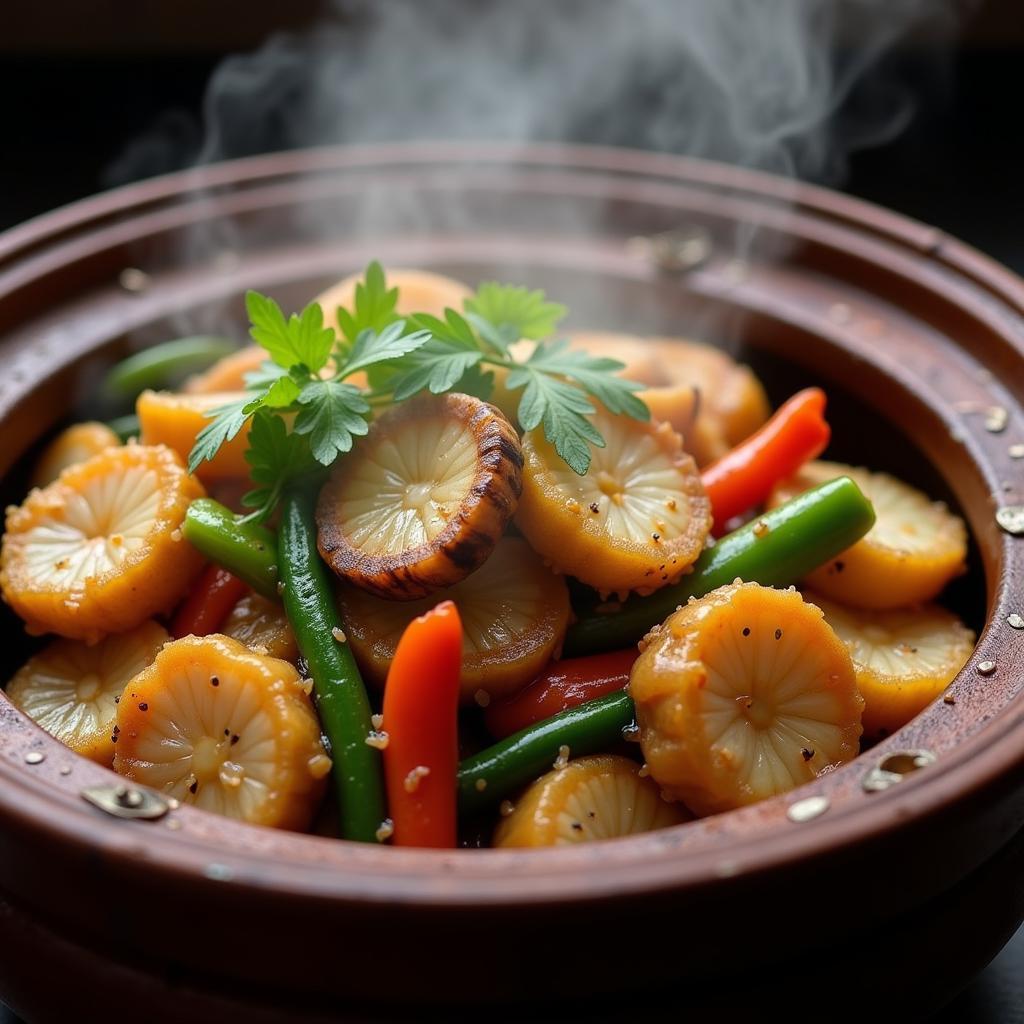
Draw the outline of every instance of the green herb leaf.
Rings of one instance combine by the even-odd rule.
[[[301,387],[292,376],[285,375],[277,379],[267,391],[263,397],[262,405],[273,408],[286,408],[295,402],[301,391]]]
[[[452,390],[471,368],[480,362],[483,357],[481,352],[448,347],[446,343],[434,340],[430,342],[402,362],[400,369],[388,382],[395,401],[403,401],[424,390],[439,394]]]
[[[480,285],[475,295],[465,301],[464,306],[468,316],[487,341],[505,351],[511,343],[522,338],[541,340],[550,336],[568,311],[564,305],[546,301],[545,291],[491,282],[486,282]]]
[[[355,345],[363,331],[368,330],[379,333],[399,318],[396,311],[399,294],[399,288],[388,289],[384,272],[380,264],[374,260],[366,269],[363,280],[356,285],[352,311],[339,307],[337,311],[338,323],[344,337],[350,345]]]
[[[323,311],[317,303],[310,303],[299,316],[293,315],[286,320],[278,304],[273,300],[254,291],[249,291],[246,296],[246,307],[252,324],[250,333],[254,340],[264,347],[277,364],[287,369],[302,364],[315,374],[327,364],[336,341],[334,330],[323,325]]]
[[[247,390],[258,390],[262,391],[274,383],[281,377],[289,375],[289,368],[283,367],[270,360],[261,363],[259,367],[243,374],[243,379]]]
[[[465,317],[450,308],[445,310],[444,321],[430,314],[416,314],[409,318],[411,323],[418,328],[428,331],[436,340],[444,342],[448,347],[479,351],[479,341]]]
[[[478,340],[468,322],[454,310],[447,309],[445,321],[427,314],[418,314],[410,318],[414,326],[429,332],[430,338],[425,344],[396,363],[391,374],[383,379],[396,401],[402,401],[425,389],[436,394],[447,392],[463,379],[469,370],[483,359]]]
[[[489,401],[492,395],[494,386],[494,376],[493,372],[483,370],[479,364],[472,364],[452,388],[461,393],[474,396],[484,401]]]
[[[247,396],[232,403],[211,410],[206,414],[212,421],[199,432],[189,456],[188,472],[193,474],[204,461],[212,460],[223,444],[233,439],[243,428],[250,414],[247,410],[252,398]]]
[[[514,390],[526,386],[518,407],[517,415],[523,430],[531,430],[542,424],[545,438],[554,446],[557,453],[578,475],[587,473],[592,458],[590,446],[605,447],[604,439],[588,418],[596,409],[578,387],[526,364],[510,372],[507,381],[509,388]]]
[[[256,509],[249,518],[259,520],[267,518],[275,508],[285,487],[304,478],[313,476],[321,468],[312,456],[307,438],[295,433],[289,433],[283,419],[268,409],[261,409],[254,415],[249,434],[249,447],[244,456],[251,467],[250,474],[252,481],[260,486],[245,494],[242,499],[244,506]]]
[[[638,420],[646,421],[650,419],[650,412],[646,404],[634,394],[644,389],[644,385],[618,376],[616,372],[624,368],[624,364],[615,359],[591,356],[587,352],[569,348],[569,342],[563,341],[539,344],[525,364],[548,374],[555,374],[572,379],[614,414],[624,414]]]
[[[311,451],[315,459],[323,465],[330,465],[338,455],[351,449],[355,436],[365,435],[369,429],[366,417],[372,409],[359,389],[353,385],[334,381],[315,380],[306,385],[298,397],[301,408],[294,424],[295,433],[308,436]]]
[[[364,329],[358,336],[339,376],[343,378],[376,364],[397,359],[420,348],[430,340],[431,336],[429,330],[421,329],[405,335],[405,320],[398,320],[378,332],[370,328]]]

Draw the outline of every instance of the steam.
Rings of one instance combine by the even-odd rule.
[[[318,23],[306,32],[276,35],[256,52],[227,58],[211,77],[199,125],[180,114],[168,114],[154,131],[132,143],[107,173],[110,185],[166,171],[265,152],[326,144],[404,140],[474,139],[522,142],[549,140],[636,147],[707,158],[831,185],[842,184],[852,152],[894,138],[913,117],[915,99],[885,67],[896,44],[913,34],[918,53],[939,64],[950,35],[973,0],[332,0]],[[245,246],[237,225],[219,219],[188,234],[186,259],[193,264]],[[416,210],[395,210],[403,198],[392,190],[385,195],[366,194],[357,228],[362,234],[400,222],[404,231],[416,231]],[[298,225],[312,238],[331,239],[341,224]],[[210,318],[181,325],[183,329],[218,329],[217,312],[208,310]],[[444,219],[453,229],[466,214],[455,204]],[[750,228],[741,227],[735,245],[741,254],[750,239]]]
[[[129,148],[109,171],[111,183],[149,173],[280,149],[345,142],[455,138],[580,141],[682,153],[833,184],[842,181],[851,152],[889,139],[903,129],[913,113],[913,98],[889,77],[867,76],[909,31],[925,29],[930,48],[953,28],[965,4],[956,0],[429,0],[335,0],[323,20],[307,33],[275,35],[259,52],[227,58],[210,81],[200,131],[173,117]]]

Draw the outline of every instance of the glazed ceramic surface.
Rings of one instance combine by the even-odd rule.
[[[369,262],[432,269],[474,282],[497,278],[542,287],[572,308],[570,325],[689,336],[723,344],[754,364],[777,400],[811,380],[829,388],[837,458],[894,470],[958,505],[973,532],[972,573],[954,587],[951,600],[981,634],[976,652],[948,692],[909,725],[854,761],[794,793],[745,809],[644,836],[572,848],[434,852],[374,847],[247,827],[182,806],[156,821],[122,821],[84,801],[82,789],[117,784],[112,773],[78,759],[0,699],[0,891],[26,915],[90,948],[158,975],[169,968],[214,990],[237,986],[268,999],[495,999],[571,989],[583,970],[591,993],[630,987],[616,942],[582,946],[565,935],[604,927],[639,932],[689,922],[673,944],[644,943],[645,970],[666,980],[716,976],[752,908],[773,926],[771,943],[743,950],[741,962],[766,965],[897,919],[978,872],[1024,826],[1024,634],[1007,620],[1024,605],[1024,480],[1024,315],[1024,283],[938,231],[835,194],[739,170],[652,154],[554,147],[408,146],[316,151],[255,159],[138,185],[70,207],[0,236],[0,460],[5,500],[18,500],[25,454],[91,398],[92,386],[113,359],[151,342],[201,330],[244,332],[243,290],[253,286],[296,308],[329,283]],[[409,945],[403,987],[396,992],[380,950],[398,936]],[[560,955],[565,971],[509,972],[509,955]],[[3,670],[8,676],[30,648],[8,615]],[[458,948],[458,982],[437,980],[441,950]]]

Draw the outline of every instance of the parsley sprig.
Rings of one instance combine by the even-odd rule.
[[[248,397],[211,411],[211,421],[199,434],[189,460],[190,473],[239,433],[251,418],[247,456],[256,488],[242,498],[256,520],[269,517],[287,486],[319,475],[368,431],[373,407],[407,399],[424,390],[436,394],[456,390],[489,399],[495,385],[495,369],[505,373],[504,388],[521,392],[517,414],[523,430],[538,428],[573,471],[584,475],[591,462],[591,446],[603,447],[605,442],[591,420],[597,401],[610,411],[646,421],[650,411],[636,394],[644,386],[616,375],[624,366],[615,359],[593,357],[551,337],[567,311],[563,305],[547,301],[544,292],[486,281],[464,304],[463,313],[446,308],[444,318],[422,313],[403,318],[397,312],[399,289],[388,287],[382,267],[371,262],[349,308],[335,310],[339,331],[324,323],[324,312],[316,302],[287,319],[276,301],[252,290],[245,297],[252,339],[264,348],[270,358],[246,378]],[[514,344],[523,338],[536,343],[523,359]]]

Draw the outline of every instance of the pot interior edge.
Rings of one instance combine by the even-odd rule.
[[[873,467],[895,470],[939,496],[954,498],[949,480],[971,481],[959,490],[971,499],[966,512],[976,535],[985,535],[985,562],[991,594],[1003,572],[1002,547],[989,542],[979,495],[988,494],[999,475],[978,447],[937,445],[936,449],[950,456],[940,472],[908,438],[933,431],[949,420],[949,408],[934,410],[928,422],[912,422],[909,431],[899,431],[893,411],[902,407],[926,415],[931,406],[902,385],[895,384],[850,351],[826,342],[825,322],[820,333],[775,309],[759,306],[747,283],[726,300],[698,287],[688,288],[686,279],[661,277],[634,263],[619,261],[617,274],[604,267],[602,310],[610,306],[608,293],[618,296],[622,319],[607,326],[637,329],[637,317],[647,330],[663,333],[698,333],[724,342],[750,361],[765,378],[774,401],[819,378],[822,371],[830,368],[830,419],[834,416],[837,458],[863,462],[854,445],[842,442],[843,436],[854,437],[867,419],[872,423],[872,440],[883,464]],[[162,295],[157,280],[153,292],[131,317],[118,321],[118,310],[126,308],[124,295],[106,294],[108,308],[88,347],[53,374],[49,368],[37,377],[31,391],[10,405],[8,422],[21,424],[11,447],[21,452],[46,431],[32,429],[32,406],[43,400],[52,424],[78,368],[88,365],[93,371],[142,336],[155,337],[175,323],[169,312],[180,307],[181,287]],[[319,275],[292,271],[281,276],[280,293],[301,300],[332,278],[356,267],[356,263],[341,265],[346,249],[326,248],[332,260],[323,262]],[[435,269],[469,277],[505,276],[492,244],[488,249],[492,263],[472,259],[473,245],[466,242],[460,255],[449,250],[442,260],[421,259]],[[556,283],[565,283],[570,290],[585,296],[596,290],[580,279],[595,272],[584,257],[576,267],[538,258],[550,294],[562,298]],[[976,629],[985,623],[985,588],[977,569],[954,587],[953,603]],[[886,423],[839,381],[859,366],[862,382],[889,384],[889,417]],[[249,264],[265,270],[276,258],[272,250],[243,255],[236,280]],[[238,308],[238,290],[228,290],[211,300],[210,309]],[[795,368],[809,341],[823,344],[809,369]],[[4,500],[16,499],[20,473],[16,471],[3,479]],[[510,269],[522,267],[523,245],[509,247],[519,252]],[[397,239],[382,247],[399,253],[401,246]],[[971,562],[977,567],[981,560],[976,549]],[[589,261],[602,266],[599,251]],[[9,660],[4,665],[5,676],[13,666]]]

